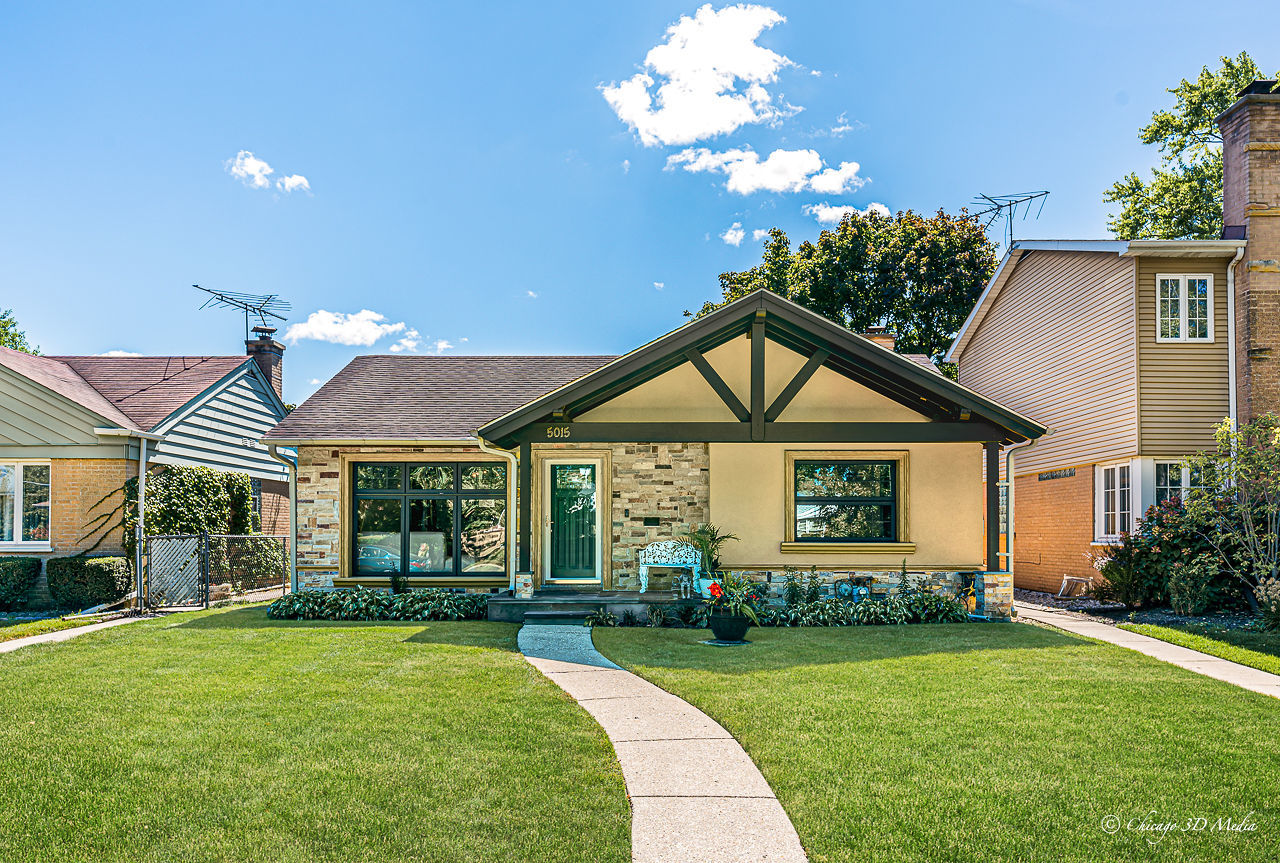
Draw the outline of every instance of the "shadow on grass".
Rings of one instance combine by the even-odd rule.
[[[286,630],[331,630],[393,629],[405,631],[407,637],[400,639],[406,643],[480,647],[515,652],[518,625],[495,623],[484,621],[336,621],[314,620],[276,620],[267,618],[267,605],[258,605],[196,612],[188,619],[177,624],[177,628],[213,630],[231,629]]]
[[[701,643],[710,637],[709,630],[687,629],[597,629],[592,632],[597,647],[606,657],[620,664],[636,664],[659,668],[701,670],[740,675],[799,666],[818,666],[947,654],[962,655],[990,651],[1037,651],[1088,648],[1095,643],[1076,635],[1027,625],[970,623],[964,624],[834,627],[750,628],[745,646],[712,646]]]

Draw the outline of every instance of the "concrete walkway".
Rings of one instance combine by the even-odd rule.
[[[800,863],[807,860],[794,828],[770,787],[740,745],[716,722],[691,705],[607,660],[594,648],[589,629],[580,625],[526,625],[519,631],[518,645],[530,663],[580,703],[601,725],[612,742],[623,772],[632,808],[632,855],[634,863],[755,863]]]
[[[1112,625],[1084,619],[1063,612],[1016,603],[1018,617],[1046,624],[1079,635],[1121,646],[1200,674],[1230,683],[1252,691],[1280,698],[1280,676],[1116,627]]]
[[[65,641],[81,635],[145,619],[146,617],[130,616],[82,626],[0,642],[0,653],[7,653],[30,645]]]

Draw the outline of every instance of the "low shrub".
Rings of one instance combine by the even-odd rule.
[[[122,599],[133,587],[133,580],[127,559],[120,557],[95,557],[73,556],[47,560],[46,569],[49,591],[56,605],[64,609],[84,609]]]
[[[957,599],[930,593],[916,593],[889,597],[884,600],[865,600],[858,602],[828,598],[787,607],[771,607],[760,614],[760,626],[843,626],[965,622],[968,618],[964,607]]]
[[[1203,614],[1207,611],[1214,596],[1214,582],[1218,575],[1219,568],[1215,556],[1203,552],[1190,560],[1173,563],[1168,583],[1170,606],[1174,612],[1181,615],[1196,616]]]
[[[39,558],[21,557],[0,559],[0,610],[7,611],[20,609],[25,605],[28,593],[39,577],[41,562]]]
[[[615,627],[619,625],[619,620],[617,615],[603,607],[602,607],[587,614],[584,621],[584,625],[593,628],[597,626],[606,627]]]
[[[1268,630],[1280,630],[1280,579],[1274,578],[1268,578],[1260,581],[1254,589],[1263,626]]]
[[[405,621],[480,620],[487,617],[488,595],[460,593],[439,589],[427,589],[395,594],[358,587],[350,590],[307,590],[289,594],[273,602],[268,608],[268,617],[274,619],[353,621],[401,620]]]

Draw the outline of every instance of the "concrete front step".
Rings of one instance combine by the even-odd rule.
[[[647,616],[647,607],[652,604],[668,605],[676,601],[671,591],[650,591],[642,594],[632,591],[613,591],[593,593],[558,590],[554,591],[537,591],[532,598],[520,598],[512,596],[494,596],[488,602],[488,619],[492,621],[542,623],[581,623],[588,614],[603,608],[619,616],[628,610],[639,617]]]
[[[568,625],[584,623],[588,612],[594,609],[584,611],[566,610],[547,610],[543,611],[533,610],[524,612],[523,623],[528,624]]]

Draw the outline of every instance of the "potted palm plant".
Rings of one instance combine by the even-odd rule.
[[[747,630],[752,623],[759,623],[753,604],[754,599],[753,586],[748,578],[730,573],[721,573],[716,581],[709,586],[710,598],[706,602],[709,607],[708,623],[715,639],[721,642],[743,642]]]

